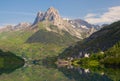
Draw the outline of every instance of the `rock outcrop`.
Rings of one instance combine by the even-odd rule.
[[[55,8],[51,7],[44,13],[45,12],[39,12],[38,11],[37,16],[33,24],[34,25],[40,22],[45,21],[49,21],[53,23],[53,24],[58,26],[62,23],[62,19],[59,14],[59,13]]]
[[[26,22],[21,22],[23,23],[20,23],[12,28],[15,30],[23,30],[31,26],[31,24]]]
[[[8,31],[15,30],[15,31],[18,30],[16,31],[21,30],[33,30],[35,32],[39,31],[40,27],[39,27],[40,25],[38,24],[42,23],[44,26],[42,27],[48,31],[57,33],[63,35],[65,34],[65,32],[69,33],[71,35],[80,39],[83,39],[89,36],[94,32],[95,32],[95,27],[92,27],[94,26],[90,24],[85,21],[79,19],[73,20],[63,20],[65,19],[61,17],[57,9],[56,9],[52,7],[51,7],[45,12],[38,12],[34,22],[32,25],[29,23],[21,23],[15,26],[3,28],[4,29],[0,29],[0,31],[1,31],[5,30],[4,31],[8,30],[6,31],[10,30]]]
[[[33,24],[33,26],[39,23],[40,22],[47,22],[43,24],[48,24],[48,22],[56,27],[55,29],[52,29],[48,26],[44,27],[47,29],[45,30],[52,31],[57,33],[61,32],[66,31],[71,34],[71,35],[76,37],[82,39],[90,35],[87,35],[92,33],[89,33],[92,27],[92,25],[88,24],[88,23],[84,21],[84,23],[82,20],[83,24],[82,24],[78,22],[78,25],[77,23],[77,19],[75,22],[67,20],[66,20],[60,16],[59,12],[55,8],[51,7],[45,12],[39,12],[38,11],[37,16]],[[86,25],[82,25],[85,23],[87,23]],[[71,23],[72,22],[74,23]],[[74,26],[76,27],[73,27]]]

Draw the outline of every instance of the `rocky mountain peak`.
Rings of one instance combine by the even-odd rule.
[[[73,36],[77,37],[78,38],[82,39],[86,37],[87,37],[93,33],[95,29],[93,28],[96,28],[92,26],[94,25],[87,23],[89,22],[83,21],[85,20],[77,19],[73,20],[67,19],[61,17],[58,10],[53,7],[49,7],[51,8],[48,8],[46,12],[38,12],[35,20],[31,27],[33,29],[36,31],[39,30],[38,23],[42,23],[44,25],[44,29],[46,29],[48,31],[58,33],[63,35],[63,31],[65,31],[72,35]],[[87,35],[82,35],[84,33]]]
[[[49,21],[55,21],[60,19],[60,16],[58,12],[55,8],[51,7],[50,7],[45,14],[45,19]]]
[[[38,17],[42,15],[44,15],[44,13],[42,12],[38,12],[37,15]]]
[[[58,10],[53,7],[49,7],[51,8],[48,8],[47,12],[54,13],[58,13]]]
[[[35,20],[33,24],[34,25],[41,21],[43,21],[44,15],[44,13],[42,12],[38,12]]]
[[[53,23],[55,25],[57,25],[61,23],[62,19],[59,14],[58,10],[53,7],[50,7],[45,13],[43,12],[39,12],[38,11],[37,16],[33,24],[34,25],[38,23],[39,22],[45,21],[49,21]]]
[[[7,25],[1,28],[0,29],[0,34],[1,32],[12,31],[13,29],[13,25]]]
[[[26,22],[22,22],[17,25],[13,27],[15,28],[23,28],[28,27],[32,24]]]

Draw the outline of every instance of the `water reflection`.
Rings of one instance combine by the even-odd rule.
[[[3,52],[1,49],[0,51],[0,75],[4,73],[10,73],[19,68],[23,66],[24,64],[24,60],[21,58],[10,52]]]
[[[71,80],[75,79],[73,80],[78,81],[89,81],[87,80],[92,81],[113,81],[107,77],[108,76],[98,74],[96,73],[92,73],[87,69],[78,68],[68,69],[64,67],[65,68],[59,68],[58,67],[59,71],[63,72],[65,76],[69,78]]]
[[[42,60],[41,61],[43,66],[45,66],[47,68],[53,68],[57,69],[56,68],[61,72],[67,77],[71,80],[68,81],[120,81],[120,76],[119,78],[120,73],[120,69],[118,68],[104,68],[106,67],[102,68],[98,67],[86,68],[87,69],[83,68],[85,69],[79,67],[75,67],[71,65],[72,66],[64,66],[60,67],[61,65],[56,66],[55,61],[56,60],[58,59],[55,57],[48,57]]]

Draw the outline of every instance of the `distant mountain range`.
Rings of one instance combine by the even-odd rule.
[[[96,29],[100,27],[99,25],[95,25],[91,24],[86,21],[79,19],[75,19],[73,20],[68,20],[70,24],[71,22],[72,26],[73,24],[75,28],[76,27],[83,29],[95,28]]]
[[[38,32],[41,28],[41,27],[40,25],[42,25],[45,27],[42,27],[42,29],[44,29],[44,31],[46,31],[58,34],[61,36],[62,36],[66,33],[70,34],[70,35],[79,39],[83,39],[89,36],[94,32],[98,30],[101,27],[99,26],[90,24],[87,22],[83,20],[79,19],[70,20],[66,20],[60,16],[58,10],[54,9],[56,8],[51,7],[45,12],[38,12],[34,22],[32,23],[34,24],[27,23],[23,22],[25,23],[19,23],[19,24],[15,26],[9,25],[0,29],[0,32],[4,32],[8,31],[6,32],[13,31],[19,31],[23,30],[21,31],[33,30],[34,32]],[[38,35],[37,37],[39,37]],[[34,39],[36,39],[35,37]],[[29,41],[30,43],[30,40]]]
[[[75,56],[79,56],[80,53],[91,53],[101,51],[105,51],[110,48],[118,42],[120,41],[120,21],[113,23],[109,25],[107,25],[98,31],[94,33],[90,36],[82,41],[77,42],[75,45],[71,46],[64,51],[64,52],[60,54],[60,57],[66,57]]]

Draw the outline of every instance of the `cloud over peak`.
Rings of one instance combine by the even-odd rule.
[[[102,15],[91,13],[90,13],[85,16],[85,20],[89,22],[90,23],[94,24],[105,23],[110,23],[120,20],[120,6],[117,6],[109,8],[107,12],[103,13]]]

